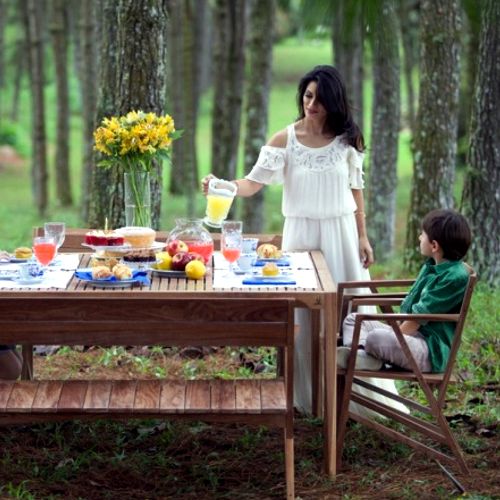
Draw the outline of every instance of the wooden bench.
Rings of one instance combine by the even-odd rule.
[[[287,497],[294,498],[293,393],[294,300],[261,298],[201,298],[197,300],[182,298],[167,300],[146,299],[135,305],[136,309],[121,307],[120,299],[88,296],[72,306],[72,299],[46,300],[46,318],[41,319],[22,308],[0,303],[0,313],[8,308],[10,317],[8,326],[15,324],[16,337],[22,342],[31,337],[56,344],[78,345],[88,337],[100,345],[158,344],[183,346],[190,345],[266,346],[282,348],[284,352],[284,377],[271,380],[99,380],[93,381],[65,380],[0,382],[0,424],[24,424],[30,422],[73,419],[120,418],[150,418],[187,419],[214,422],[232,422],[276,426],[284,429]],[[38,328],[34,335],[28,326],[37,321]]]

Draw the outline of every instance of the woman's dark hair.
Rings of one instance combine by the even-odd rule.
[[[460,260],[465,256],[471,243],[471,233],[469,225],[464,216],[457,212],[447,209],[437,209],[428,213],[423,219],[422,226],[430,241],[437,241],[443,252],[443,258],[453,261]]]
[[[328,132],[333,133],[336,137],[345,133],[345,139],[347,143],[361,152],[365,149],[363,136],[358,126],[353,119],[344,82],[340,74],[333,66],[325,65],[321,65],[315,67],[300,80],[298,87],[297,98],[297,102],[299,113],[299,119],[304,118],[303,97],[307,87],[311,81],[317,82],[317,96],[318,100],[323,106],[327,113],[326,127]]]

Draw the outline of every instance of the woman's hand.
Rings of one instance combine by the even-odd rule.
[[[360,258],[364,268],[367,268],[374,263],[374,257],[372,248],[369,241],[367,237],[359,237],[359,248]]]
[[[201,180],[201,186],[202,192],[206,197],[208,189],[208,185],[211,179],[215,179],[217,177],[210,173]]]

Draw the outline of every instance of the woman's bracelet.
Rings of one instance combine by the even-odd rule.
[[[361,217],[366,218],[366,213],[364,211],[360,211],[358,210],[354,212],[355,214],[355,216],[363,216]]]

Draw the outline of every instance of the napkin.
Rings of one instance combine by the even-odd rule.
[[[288,277],[284,276],[280,277],[253,276],[252,276],[243,279],[242,284],[247,285],[296,285],[296,280],[292,277]]]
[[[275,259],[264,259],[258,258],[254,261],[253,265],[257,267],[261,267],[265,265],[266,263],[271,262],[275,263],[278,266],[282,267],[286,267],[290,266],[290,259],[287,257],[281,257],[283,258]]]
[[[148,275],[146,271],[136,270],[132,270],[132,279],[145,285],[149,285],[150,281]],[[91,270],[83,268],[75,271],[75,276],[80,279],[86,281],[96,281],[92,276]],[[108,281],[115,282],[119,284],[121,280],[118,280],[115,276],[111,276],[111,277],[99,280],[97,281]]]

